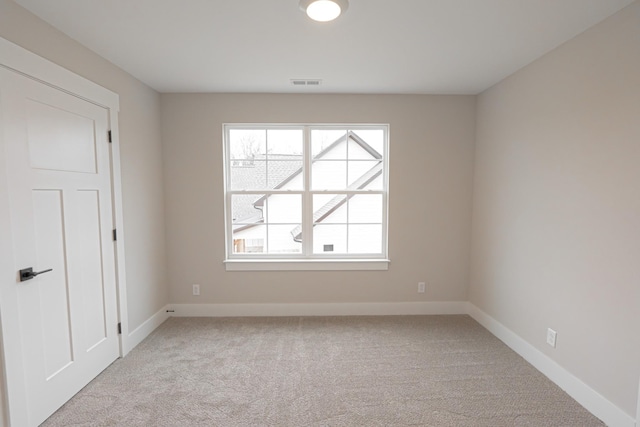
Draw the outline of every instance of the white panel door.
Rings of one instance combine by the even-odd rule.
[[[0,100],[8,186],[19,315],[17,327],[21,335],[29,425],[36,427],[118,357],[117,314],[114,249],[112,239],[112,206],[109,149],[107,138],[109,113],[106,109],[57,89],[10,71],[0,68]],[[30,267],[35,271],[52,270],[21,282],[19,271]]]

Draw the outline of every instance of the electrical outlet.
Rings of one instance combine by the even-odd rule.
[[[193,284],[193,295],[195,296],[199,296],[200,294],[200,285],[198,284]]]
[[[425,293],[426,287],[426,283],[424,282],[418,282],[418,293]]]
[[[548,328],[547,333],[547,338],[546,340],[548,345],[549,345],[555,348],[556,346],[556,342],[557,332],[554,330],[550,328]]]

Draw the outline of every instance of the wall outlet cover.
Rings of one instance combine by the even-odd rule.
[[[556,346],[556,342],[557,332],[554,330],[550,328],[548,328],[547,333],[547,344],[555,348]]]

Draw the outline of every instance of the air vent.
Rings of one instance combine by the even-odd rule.
[[[295,86],[317,86],[321,85],[322,80],[318,79],[291,79],[291,84]]]

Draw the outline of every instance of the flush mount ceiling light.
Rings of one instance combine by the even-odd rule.
[[[348,8],[348,0],[300,0],[299,4],[301,9],[312,19],[321,22],[327,22],[335,19]]]

